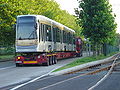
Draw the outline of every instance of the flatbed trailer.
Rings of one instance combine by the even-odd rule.
[[[29,64],[34,65],[34,64],[39,65],[44,65],[48,66],[51,65],[56,64],[58,60],[68,58],[79,56],[77,55],[80,53],[76,52],[59,52],[55,53],[48,53],[44,54],[46,53],[40,54],[35,54],[31,53],[33,54],[27,53],[29,54],[23,53],[21,54],[23,55],[16,56],[15,62],[16,64],[16,66],[21,66]]]

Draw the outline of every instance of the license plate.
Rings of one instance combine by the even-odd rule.
[[[22,61],[16,61],[16,63],[22,63]]]
[[[37,63],[37,61],[24,61],[24,64],[28,64]]]

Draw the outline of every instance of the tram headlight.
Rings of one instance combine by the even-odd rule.
[[[21,59],[21,57],[17,57],[17,59]]]

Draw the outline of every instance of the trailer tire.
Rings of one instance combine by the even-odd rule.
[[[55,56],[52,56],[52,64],[56,64],[55,60]]]
[[[57,58],[58,57],[54,56],[54,64],[57,64]]]
[[[43,64],[46,66],[49,66],[50,64],[50,57],[48,57],[46,61],[47,62]]]
[[[50,65],[53,65],[53,60],[52,56],[49,57],[50,63]]]
[[[16,67],[22,67],[22,65],[17,63],[16,62]]]
[[[49,66],[50,64],[49,58],[48,57],[46,64],[46,66]]]

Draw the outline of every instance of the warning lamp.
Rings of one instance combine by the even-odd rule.
[[[19,57],[17,57],[17,59],[22,59]]]

